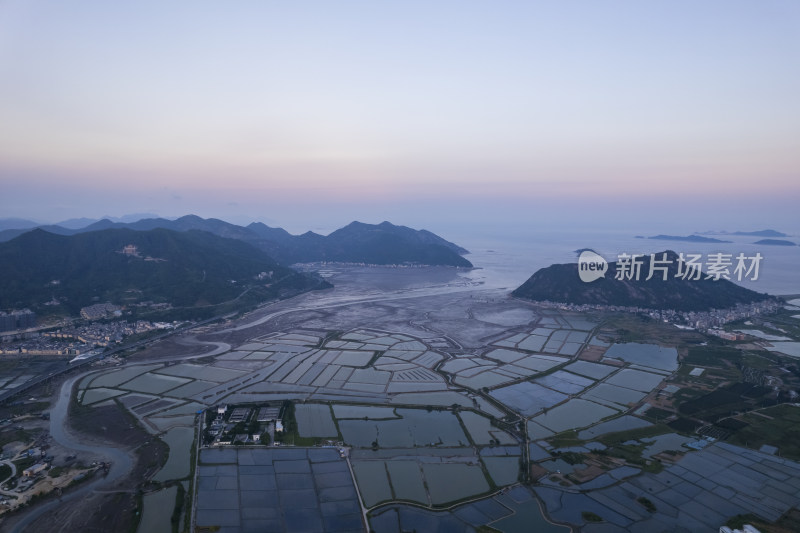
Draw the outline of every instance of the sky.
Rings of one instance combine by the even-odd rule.
[[[388,221],[435,230],[490,231],[509,226],[615,226],[640,230],[800,229],[800,3],[794,1],[525,1],[149,2],[0,0],[0,215],[45,221],[144,212],[173,217],[190,213],[242,223],[258,220],[294,231],[329,231],[355,219],[370,222]]]

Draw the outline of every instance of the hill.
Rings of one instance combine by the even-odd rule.
[[[669,250],[667,257],[671,262],[668,268],[668,280],[663,280],[659,272],[650,280],[645,280],[650,268],[650,256],[644,256],[640,280],[615,280],[614,275],[617,270],[617,263],[609,263],[606,276],[588,284],[579,279],[577,263],[551,265],[538,271],[512,293],[513,296],[535,301],[548,301],[574,304],[607,305],[683,311],[706,311],[713,308],[721,309],[733,307],[737,304],[765,300],[770,296],[744,288],[724,279],[716,281],[710,279],[686,280],[675,277],[678,271],[678,255]],[[656,258],[663,257],[660,252]]]
[[[291,296],[311,289],[329,287],[327,283],[301,274],[280,265],[265,253],[244,242],[197,231],[178,232],[162,229],[139,231],[128,229],[111,229],[64,236],[37,229],[0,245],[0,259],[4,274],[0,280],[0,308],[25,307],[40,308],[43,302],[58,298],[70,313],[75,313],[82,307],[98,301],[120,304],[133,304],[147,301],[168,303],[175,307],[193,308],[217,305],[237,298],[247,292],[245,300],[250,303]],[[122,254],[123,246],[136,245],[137,255]],[[256,280],[261,272],[273,273]]]
[[[262,244],[274,257],[287,263],[312,262],[326,261],[331,262],[361,263],[382,265],[407,263],[464,267],[472,267],[471,263],[460,255],[468,251],[426,230],[416,230],[403,226],[397,226],[387,222],[375,225],[353,222],[325,237],[310,231],[297,237],[276,235],[269,237],[263,233],[266,241]]]
[[[36,229],[40,229],[48,232],[49,233],[60,235],[72,235],[77,233],[81,230],[75,230],[57,225],[36,225],[38,226],[11,228],[0,231],[0,242],[6,242],[21,235],[32,231]]]
[[[194,230],[206,231],[222,237],[244,241],[265,252],[283,264],[326,261],[333,262],[377,264],[381,265],[409,263],[465,267],[472,267],[471,263],[460,255],[468,251],[426,230],[416,230],[386,222],[376,225],[354,222],[326,236],[310,232],[296,236],[280,228],[273,228],[261,223],[252,223],[246,227],[240,226],[216,219],[204,219],[192,214],[173,220],[154,218],[143,219],[132,223],[122,223],[104,219],[79,229],[71,229],[60,226],[43,226],[39,229],[62,235],[72,235],[109,229],[130,229],[140,231],[147,231],[159,228],[182,232]],[[0,232],[0,242],[9,240],[30,231],[30,229],[9,229]]]

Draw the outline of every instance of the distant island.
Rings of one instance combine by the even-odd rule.
[[[787,237],[788,235],[784,233],[775,230],[769,229],[754,231],[747,232],[739,231],[733,233],[733,235],[745,236],[768,237]]]
[[[754,242],[754,244],[762,245],[779,246],[796,246],[796,243],[787,240],[777,239],[763,239],[758,241]]]
[[[109,229],[126,229],[138,231],[148,231],[159,228],[182,232],[194,230],[205,231],[221,237],[244,241],[266,253],[280,263],[286,265],[297,263],[324,262],[356,263],[380,265],[392,265],[413,264],[437,266],[472,267],[471,263],[461,255],[470,253],[465,249],[426,230],[418,230],[385,222],[376,225],[354,222],[325,236],[311,232],[300,235],[293,235],[281,228],[273,228],[261,223],[253,223],[246,226],[240,226],[216,219],[206,219],[193,215],[187,215],[178,219],[148,218],[132,222],[115,222],[105,219],[77,229],[73,229],[57,225],[37,226],[41,230],[54,234],[68,236]],[[32,231],[30,227],[0,230],[0,243]]]
[[[663,235],[659,235],[647,237],[648,239],[661,240],[678,241],[698,243],[730,243],[731,241],[724,240],[696,235],[683,236]]]
[[[650,256],[643,257],[640,280],[615,280],[616,263],[610,263],[606,276],[588,284],[579,279],[577,263],[555,264],[539,270],[511,294],[516,297],[534,301],[545,301],[581,305],[601,305],[684,311],[706,311],[713,308],[722,309],[742,304],[766,300],[769,296],[745,288],[723,279],[717,281],[702,279],[693,281],[676,278],[678,267],[678,254],[669,250],[655,255],[660,259],[665,252],[670,263],[668,270],[668,279],[664,281],[658,272],[649,282],[644,279],[649,271]]]
[[[732,235],[739,236],[748,236],[772,238],[773,237],[786,237],[789,235],[772,229],[763,229],[765,230],[751,231],[737,231],[733,232],[725,231],[712,231],[700,232],[703,234]]]

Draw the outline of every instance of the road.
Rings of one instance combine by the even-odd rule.
[[[0,462],[0,464],[5,464],[11,468],[11,475],[5,479],[0,481],[0,486],[8,480],[16,476],[17,470],[15,464],[9,460],[4,460]],[[7,496],[11,496],[16,497],[17,495],[12,491],[8,491],[0,490],[0,494]]]

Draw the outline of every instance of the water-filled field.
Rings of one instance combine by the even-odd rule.
[[[115,387],[151,370],[159,368],[163,365],[142,365],[129,367],[104,373],[90,380],[90,386],[95,387]]]
[[[759,330],[745,329],[738,329],[735,331],[739,332],[756,337],[763,340],[774,341],[790,341],[792,338],[777,335],[769,334]]]
[[[543,409],[557,404],[567,399],[568,396],[560,392],[554,391],[533,383],[527,382],[524,382],[497,389],[489,394],[499,401],[526,416],[531,416]]]
[[[371,447],[375,440],[382,447],[386,447],[443,446],[468,446],[469,441],[462,429],[457,417],[450,411],[431,411],[412,409],[396,409],[397,414],[403,418],[390,420],[339,420],[339,426],[343,440],[348,444],[359,447]]]
[[[792,357],[800,358],[800,342],[772,342],[772,347],[768,346],[767,350],[779,352]]]
[[[514,362],[514,365],[538,372],[542,372],[554,367],[567,361],[566,359],[554,356],[542,355],[530,355],[518,360]]]
[[[298,427],[298,433],[303,437],[336,437],[338,433],[331,414],[330,407],[325,404],[297,404],[295,407],[295,415]]]
[[[154,416],[148,418],[147,421],[157,429],[157,431],[162,432],[177,426],[190,426],[194,423],[195,417],[194,415],[183,415],[185,416],[163,417]]]
[[[374,419],[398,418],[392,407],[367,406],[338,404],[333,405],[334,416],[338,419],[361,419],[365,418]]]
[[[460,375],[456,377],[455,382],[460,385],[474,390],[478,390],[484,388],[489,388],[518,379],[518,377],[513,377],[488,370],[470,377],[463,377]]]
[[[198,529],[228,531],[291,531],[300,532],[339,531],[357,531],[361,529],[361,514],[358,499],[347,464],[335,450],[315,448],[242,448],[225,450],[207,449],[201,450],[198,471],[196,509],[196,521]]]
[[[647,393],[638,391],[605,383],[602,383],[582,394],[584,399],[595,400],[605,404],[616,404],[622,406],[627,406],[641,400]]]
[[[211,366],[206,366],[190,364],[179,364],[166,367],[157,371],[157,373],[166,375],[210,381],[221,383],[246,375],[246,372]]]
[[[507,485],[515,483],[519,479],[520,467],[520,457],[511,456],[509,457],[483,457],[482,460],[486,467],[492,480],[499,486]]]
[[[564,367],[565,370],[591,378],[597,379],[601,379],[618,369],[617,367],[584,361],[576,361]]]
[[[176,499],[177,493],[177,486],[174,485],[165,489],[143,495],[143,511],[138,530],[143,532],[164,533],[171,531],[170,522]]]
[[[371,351],[367,352],[359,351],[342,351],[336,358],[335,363],[342,366],[365,367],[375,353]]]
[[[191,448],[194,442],[194,427],[176,427],[171,429],[161,438],[169,447],[169,455],[166,464],[153,476],[153,480],[158,481],[165,481],[184,478],[188,476],[190,472],[190,462]]]
[[[368,369],[364,369],[356,368],[350,376],[348,380],[349,383],[359,383],[379,385],[386,385],[391,377],[391,373],[379,371],[370,368]]]
[[[366,506],[370,507],[382,501],[390,500],[392,496],[384,461],[363,461],[361,462],[354,462],[352,466],[357,482],[358,487]]]
[[[135,407],[154,400],[158,399],[159,397],[150,395],[146,395],[130,393],[123,396],[118,399],[119,402],[123,404],[126,408],[131,409]]]
[[[606,383],[644,392],[649,392],[655,388],[664,378],[660,375],[655,374],[632,369],[624,369],[619,372],[605,381]]]
[[[165,411],[159,412],[157,416],[165,417],[176,416],[193,415],[204,409],[206,407],[204,405],[194,402],[190,402],[177,406]]]
[[[385,464],[390,477],[395,499],[399,499],[415,501],[425,504],[428,504],[428,497],[419,463],[416,461],[397,460],[393,461],[387,461]]]
[[[492,440],[497,440],[501,444],[512,444],[516,443],[516,439],[512,436],[496,427],[491,425],[490,420],[485,417],[469,411],[461,411],[459,416],[467,429],[474,443],[478,445],[486,445],[490,444]]]
[[[188,398],[204,392],[216,386],[218,384],[208,381],[197,380],[171,390],[166,394],[173,397],[180,398]]]
[[[525,357],[526,354],[518,351],[506,349],[495,349],[485,354],[485,357],[499,361],[505,363],[509,363]]]
[[[180,400],[166,399],[157,399],[157,400],[140,405],[131,410],[138,415],[149,415],[154,412],[161,411],[180,404]]]
[[[487,491],[489,486],[479,465],[475,464],[453,463],[423,463],[422,467],[431,500],[434,505],[447,503]]]
[[[517,346],[521,349],[531,351],[541,351],[547,341],[547,337],[538,335],[530,335],[519,343]]]
[[[390,403],[404,405],[402,404],[413,405],[449,406],[456,404],[465,407],[472,407],[472,402],[466,395],[453,391],[443,391],[441,392],[413,393],[397,394],[391,398]]]
[[[84,405],[88,405],[124,394],[124,391],[114,390],[116,389],[98,388],[93,388],[85,391],[82,398],[81,403]]]
[[[528,427],[527,432],[530,439],[535,440],[543,439],[553,435],[554,432],[536,423],[534,418],[527,422]]]
[[[593,380],[583,377],[561,370],[560,370],[544,377],[536,379],[535,382],[539,384],[557,391],[569,394],[576,394],[580,392],[590,385],[594,384]]]
[[[673,371],[678,368],[677,353],[677,349],[670,347],[663,347],[652,344],[627,343],[623,344],[613,344],[606,352],[604,357],[609,358],[613,358],[644,366]]]
[[[607,417],[618,413],[618,411],[596,403],[576,398],[549,410],[533,418],[532,422],[536,423],[549,429],[556,433],[575,428],[585,427]]]
[[[121,385],[120,388],[144,393],[157,394],[163,393],[169,390],[188,383],[188,379],[170,376],[148,373],[139,376]]]

